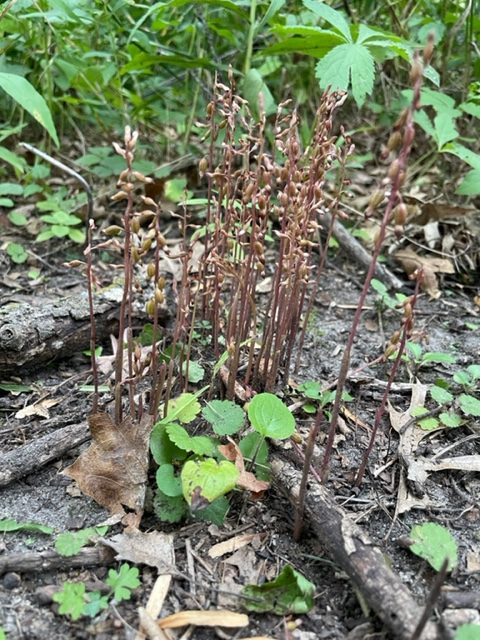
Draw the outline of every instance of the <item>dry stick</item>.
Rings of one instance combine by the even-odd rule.
[[[396,374],[401,362],[405,349],[406,342],[412,331],[413,325],[413,313],[419,290],[420,285],[423,279],[423,271],[420,271],[417,275],[415,292],[409,301],[409,312],[406,311],[401,337],[398,347],[396,356],[385,387],[380,406],[376,409],[374,424],[370,437],[368,446],[364,453],[355,481],[355,486],[360,486],[364,475],[369,456],[373,448],[380,423],[383,416],[390,392],[391,387],[395,379]]]
[[[337,388],[328,435],[320,471],[323,482],[327,479],[329,465],[334,443],[340,408],[341,398],[348,372],[352,348],[362,314],[362,310],[385,238],[387,227],[392,217],[393,211],[399,200],[400,189],[405,179],[408,159],[415,134],[413,122],[413,114],[419,108],[420,100],[420,91],[422,84],[422,66],[416,57],[413,64],[412,71],[414,75],[414,90],[412,102],[406,114],[405,128],[402,146],[398,158],[393,161],[389,170],[389,175],[391,183],[391,192],[385,210],[363,288],[361,292],[343,355],[339,372]]]
[[[42,572],[58,570],[64,571],[91,566],[101,566],[113,564],[115,554],[113,550],[104,546],[97,547],[85,548],[75,555],[70,557],[63,556],[54,551],[49,550],[40,552],[34,552],[3,554],[0,558],[0,576],[10,571],[23,572]]]
[[[94,389],[92,404],[92,413],[96,413],[98,409],[98,400],[99,396],[98,387],[98,373],[96,359],[96,325],[94,312],[93,293],[93,272],[92,249],[92,233],[95,225],[93,219],[90,219],[88,224],[87,243],[84,253],[86,257],[87,283],[88,296],[90,315],[90,352]]]
[[[301,481],[300,486],[293,534],[294,540],[298,541],[300,538],[303,526],[305,497],[309,472],[313,455],[314,447],[321,424],[323,413],[322,409],[320,408],[317,413],[315,420],[310,430],[306,447],[305,452]]]
[[[448,558],[445,558],[439,571],[435,578],[430,592],[425,605],[423,613],[410,639],[411,640],[420,640],[423,631],[431,616],[435,604],[439,597],[442,585],[445,579],[447,573],[449,562]]]
[[[369,605],[398,640],[410,640],[422,615],[422,609],[418,606],[409,590],[392,570],[382,550],[375,546],[361,527],[355,523],[343,508],[336,504],[334,497],[324,485],[315,484],[308,491],[305,498],[305,513],[311,524],[313,530],[326,552],[348,575],[357,589],[362,593]],[[300,472],[282,458],[274,456],[271,465],[273,475],[278,485],[287,492],[293,504],[298,504],[298,489],[300,482]],[[439,640],[442,636],[436,624],[428,621],[423,630],[422,640]]]

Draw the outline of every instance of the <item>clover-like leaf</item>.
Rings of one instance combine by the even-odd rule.
[[[81,616],[85,614],[85,584],[81,582],[76,583],[70,582],[65,582],[62,589],[53,595],[53,600],[60,604],[59,611],[60,614],[69,616],[73,621],[78,620]]]
[[[171,441],[179,448],[185,451],[194,453],[201,456],[207,456],[215,454],[215,443],[209,436],[190,436],[185,428],[180,425],[174,423],[166,426],[166,431]]]
[[[118,572],[114,569],[110,569],[106,580],[106,584],[111,587],[114,597],[117,602],[130,599],[131,595],[131,590],[140,586],[139,575],[139,571],[137,567],[131,567],[127,563],[123,563]]]

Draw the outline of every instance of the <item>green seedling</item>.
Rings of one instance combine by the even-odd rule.
[[[325,410],[325,415],[329,417],[329,411],[325,409],[330,405],[334,403],[336,392],[335,390],[324,390],[322,391],[320,382],[314,381],[307,381],[298,386],[298,391],[308,400],[302,407],[306,413],[317,413],[319,408]],[[353,400],[353,397],[345,391],[342,394],[342,399],[345,403]],[[315,402],[309,402],[313,400]]]
[[[9,242],[6,248],[6,252],[9,257],[13,263],[18,264],[22,264],[26,262],[28,258],[28,254],[22,244],[14,242]]]
[[[452,354],[445,352],[424,351],[421,345],[415,342],[407,341],[405,347],[405,352],[402,356],[402,360],[412,372],[412,376],[416,376],[419,370],[422,368],[428,367],[433,364],[454,365],[457,359]],[[390,360],[394,360],[397,356],[397,352],[393,352],[389,357]]]
[[[387,309],[395,310],[394,309],[400,310],[401,303],[405,301],[407,297],[403,294],[399,293],[395,293],[394,296],[391,296],[385,284],[377,279],[372,279],[371,286],[378,294],[375,302],[377,309],[381,312]]]
[[[276,579],[260,586],[252,585],[245,586],[241,594],[246,598],[244,606],[247,610],[255,612],[271,612],[279,615],[304,614],[311,610],[314,604],[315,585],[309,581],[300,573],[287,564]]]
[[[110,569],[105,583],[111,588],[109,594],[102,596],[99,591],[87,592],[84,582],[66,582],[60,591],[54,594],[53,600],[59,604],[59,613],[69,617],[74,621],[84,616],[95,617],[102,610],[108,607],[111,601],[119,602],[130,599],[132,590],[140,586],[139,572],[137,568],[124,563],[118,572],[114,569]]]
[[[4,631],[3,627],[0,627],[0,640],[7,640],[7,638],[5,630]]]
[[[436,523],[428,522],[423,524],[412,527],[409,538],[411,542],[409,546],[410,550],[416,555],[426,560],[436,571],[440,571],[445,559],[449,561],[446,569],[450,571],[456,567],[458,563],[458,545],[448,529]]]
[[[27,522],[18,522],[13,519],[4,519],[0,521],[0,532],[5,533],[7,532],[22,531],[34,532],[46,535],[50,535],[54,533],[54,529],[48,526],[42,525],[37,523]]]
[[[417,406],[411,412],[412,417],[418,418],[417,424],[424,430],[432,430],[443,427],[454,428],[462,425],[470,418],[480,416],[480,400],[473,393],[477,386],[477,382],[480,377],[480,366],[475,364],[453,374],[453,381],[462,387],[468,393],[455,393],[455,389],[447,382],[439,379],[429,390],[430,397],[438,405],[433,410],[434,415],[430,415],[433,411],[424,406]],[[438,412],[441,407],[445,411]]]
[[[480,637],[480,624],[468,623],[467,624],[463,624],[458,627],[453,640],[478,640]]]
[[[100,527],[91,527],[73,532],[65,532],[58,535],[55,542],[55,549],[60,555],[68,557],[76,555],[81,549],[97,538],[105,535],[108,530],[108,526],[102,526]]]

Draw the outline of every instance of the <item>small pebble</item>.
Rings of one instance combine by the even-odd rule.
[[[21,582],[21,578],[19,574],[12,572],[4,574],[2,582],[4,588],[8,590],[12,590],[20,586]]]

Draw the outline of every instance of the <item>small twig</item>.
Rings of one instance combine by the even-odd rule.
[[[426,625],[432,613],[435,604],[439,597],[440,593],[441,587],[445,579],[448,567],[448,558],[445,558],[439,572],[435,578],[430,592],[427,599],[422,615],[411,637],[411,640],[419,640]]]
[[[304,514],[304,506],[307,483],[313,455],[314,447],[323,416],[322,408],[319,408],[314,422],[310,430],[306,447],[302,475],[299,492],[298,503],[296,513],[293,536],[297,542],[300,538],[303,526]]]

